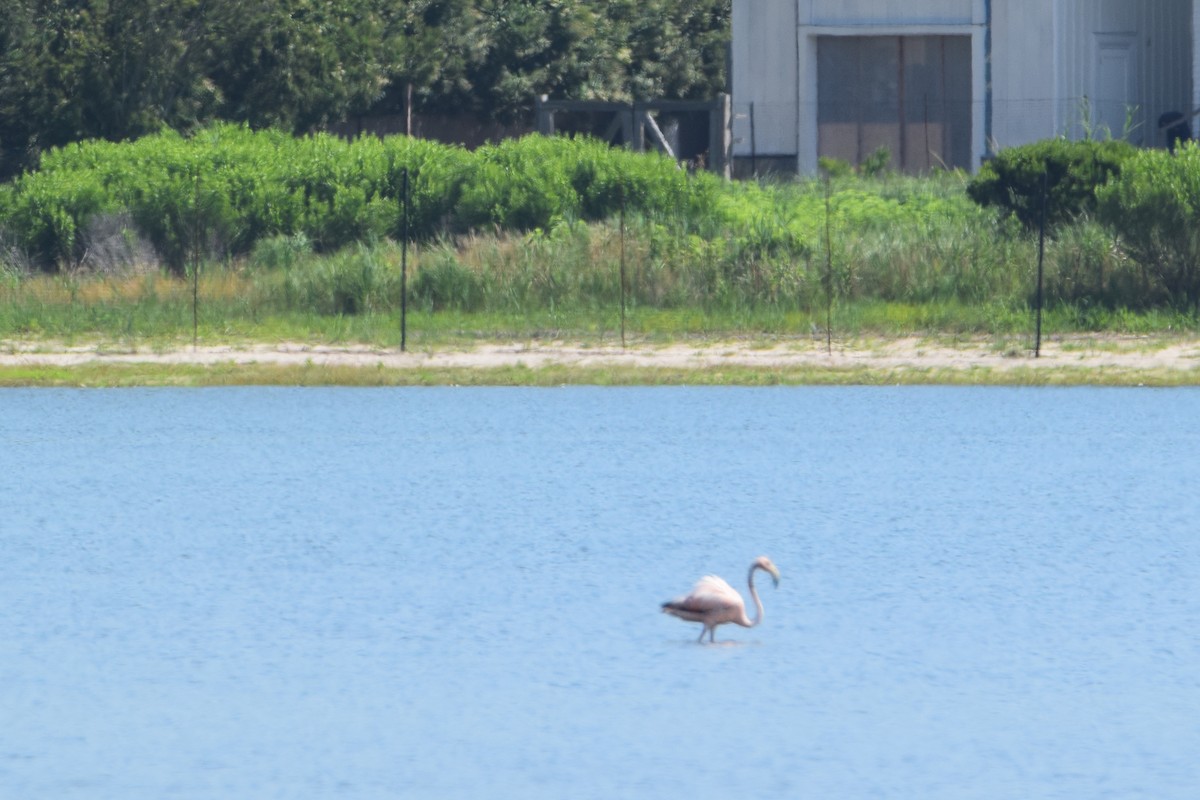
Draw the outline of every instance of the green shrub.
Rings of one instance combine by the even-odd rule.
[[[1200,145],[1190,141],[1172,154],[1164,150],[1142,150],[1128,161],[1119,176],[1098,191],[1100,219],[1117,234],[1122,244],[1147,273],[1146,295],[1140,300],[1146,305],[1165,301],[1179,309],[1200,310],[1200,199]]]
[[[82,256],[80,235],[88,217],[113,208],[101,182],[92,173],[72,172],[52,172],[22,193],[7,191],[0,205],[3,221],[14,246],[22,251],[36,263],[53,266],[74,265]]]
[[[299,139],[277,131],[252,131],[244,127],[218,123],[188,138],[166,131],[128,143],[86,142],[47,152],[38,170],[22,176],[0,190],[0,216],[14,241],[45,269],[76,260],[79,248],[78,231],[85,229],[91,214],[127,212],[167,264],[179,273],[197,246],[202,256],[248,253],[257,241],[274,236],[304,233],[318,249],[333,250],[358,241],[401,233],[400,174],[407,167],[412,175],[412,236],[429,236],[455,205],[468,161],[464,150],[434,143],[419,143],[399,137],[386,143],[369,137],[349,143],[324,133]]]
[[[1014,215],[1028,228],[1036,228],[1041,220],[1043,184],[1046,190],[1046,223],[1050,228],[1096,211],[1096,189],[1121,171],[1122,166],[1138,149],[1124,140],[1095,140],[1073,141],[1052,139],[1002,150],[984,165],[968,185],[967,192],[971,199],[983,206],[994,206]]]
[[[881,146],[874,151],[862,161],[859,167],[860,173],[866,177],[882,177],[888,173],[891,162],[891,151],[885,146]]]
[[[568,159],[564,157],[564,145],[570,140],[533,136],[481,147],[477,151],[460,200],[459,224],[468,228],[492,225],[505,229],[526,230],[549,227],[556,219],[578,219],[582,210],[579,195],[572,185]]]
[[[447,228],[458,204],[473,155],[461,147],[445,145],[433,141],[402,136],[394,136],[381,140],[359,140],[355,143],[361,147],[380,147],[386,165],[382,183],[378,189],[380,195],[394,199],[396,212],[388,235],[397,240],[401,238],[403,231],[402,209],[399,200],[403,195],[403,171],[408,170],[409,236],[415,239],[428,239]]]
[[[602,142],[592,139],[571,140],[561,155],[567,162],[571,183],[579,198],[583,219],[595,220],[616,216],[623,204],[627,210],[656,215],[686,218],[705,213],[722,182],[710,173],[689,174],[668,157],[657,153],[636,153],[623,149],[614,149]]]
[[[299,138],[274,130],[253,131],[241,126],[217,123],[186,138],[169,130],[128,143],[89,141],[47,152],[39,170],[23,175],[0,191],[0,217],[15,244],[45,269],[79,260],[79,234],[94,214],[128,215],[165,264],[180,274],[191,258],[247,254],[260,240],[303,233],[318,252],[334,251],[357,242],[404,235],[404,174],[408,175],[408,233],[414,240],[483,227],[520,231],[548,229],[564,220],[603,219],[621,210],[696,221],[708,215],[722,184],[712,175],[690,176],[667,157],[615,149],[596,140],[529,136],[484,147],[476,151],[401,136],[347,141],[323,133]]]

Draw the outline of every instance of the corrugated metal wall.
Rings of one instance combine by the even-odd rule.
[[[801,13],[802,23],[822,26],[897,24],[968,24],[977,13],[978,0],[797,0]]]
[[[735,157],[788,157],[794,170],[798,132],[796,26],[797,0],[750,0],[733,3],[732,101],[734,150]]]
[[[1059,0],[1055,25],[1059,33],[1059,67],[1057,120],[1059,132],[1077,138],[1090,131],[1101,136],[1106,125],[1114,136],[1127,135],[1131,141],[1146,146],[1161,146],[1165,140],[1158,128],[1157,118],[1167,110],[1189,111],[1192,93],[1192,0]],[[1129,63],[1131,86],[1129,130],[1125,132],[1125,104],[1115,95],[1105,72],[1111,76],[1125,57]]]
[[[994,18],[993,86],[994,144],[1001,147],[1062,135],[1077,139],[1085,136],[1126,135],[1131,141],[1146,146],[1163,146],[1166,137],[1158,129],[1158,117],[1167,110],[1189,111],[1192,93],[1192,0],[993,0]]]

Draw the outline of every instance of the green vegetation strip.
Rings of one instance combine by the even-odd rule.
[[[1126,386],[1175,387],[1200,385],[1200,370],[1153,368],[1085,368],[1074,366],[989,368],[985,367],[882,368],[809,365],[768,368],[734,365],[692,368],[671,368],[605,364],[587,365],[554,364],[535,368],[519,364],[496,367],[416,367],[354,366],[308,363],[300,365],[224,362],[212,365],[90,362],[71,366],[30,365],[0,366],[0,387],[76,387],[80,388],[256,386],[512,386],[551,387],[573,385],[627,386],[774,386],[797,385],[828,386],[944,385],[951,386]]]

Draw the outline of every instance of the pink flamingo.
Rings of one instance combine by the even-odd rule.
[[[690,593],[662,604],[663,612],[687,621],[700,622],[703,626],[698,642],[703,642],[706,633],[710,642],[715,642],[715,627],[721,624],[733,623],[749,628],[759,625],[763,617],[763,607],[754,585],[754,572],[760,569],[770,574],[776,587],[780,579],[779,570],[767,556],[760,556],[751,565],[748,576],[749,591],[756,607],[756,617],[752,620],[747,617],[743,598],[722,578],[712,575],[705,576],[697,582]]]

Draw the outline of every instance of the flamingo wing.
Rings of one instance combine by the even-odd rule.
[[[689,600],[701,606],[714,610],[720,608],[743,607],[743,600],[739,593],[723,579],[714,575],[707,575],[697,581],[688,597]]]
[[[724,579],[709,574],[699,580],[688,595],[677,598],[664,605],[672,612],[698,620],[711,617],[722,618],[731,613],[735,614],[744,609],[744,600]]]

